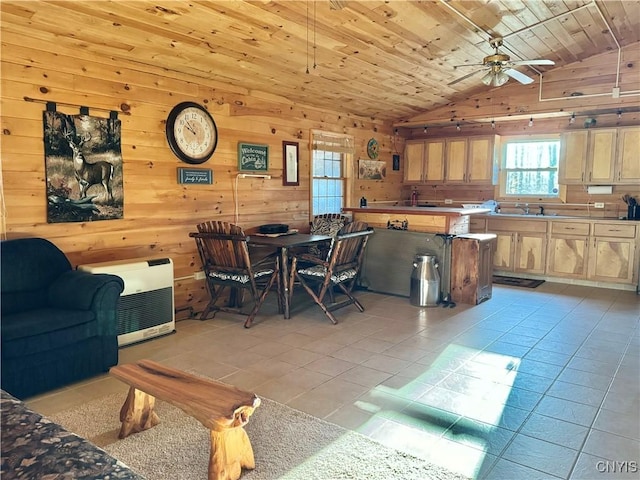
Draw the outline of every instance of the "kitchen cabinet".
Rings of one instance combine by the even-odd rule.
[[[593,234],[590,240],[590,247],[588,273],[587,278],[593,280],[620,283],[632,283],[634,279],[634,273],[636,242],[636,228],[639,228],[634,224],[624,225],[620,224],[594,223],[593,228]]]
[[[615,171],[615,183],[622,184],[634,184],[636,185],[640,183],[640,163],[638,153],[640,150],[640,127],[623,127],[618,129],[618,144]]]
[[[493,170],[495,159],[495,152],[497,136],[480,136],[476,137],[456,138],[447,139],[446,143],[445,160],[445,183],[450,184],[466,184],[470,183],[477,184],[491,184],[493,177]]]
[[[405,160],[404,183],[439,184],[492,184],[495,159],[496,136],[480,136],[478,137],[460,137],[444,139],[414,140],[407,141],[405,145]]]
[[[455,302],[476,305],[492,297],[493,273],[493,244],[496,234],[467,234],[455,237],[452,242],[451,292],[451,298]]]
[[[469,229],[470,233],[482,233],[486,232],[487,222],[486,218],[482,218],[475,215],[471,215],[469,222]]]
[[[494,253],[494,269],[504,272],[515,272],[537,274],[544,274],[546,265],[547,235],[547,222],[533,222],[525,220],[509,219],[489,219],[487,223],[487,232],[496,234],[497,236]]]
[[[587,273],[589,237],[590,227],[589,223],[580,223],[553,221],[551,224],[551,234],[549,240],[547,274],[567,278],[585,278]]]
[[[613,184],[616,158],[617,140],[617,129],[613,129],[600,129],[566,132],[561,135],[561,142],[559,172],[559,184]]]
[[[404,179],[405,183],[420,183],[435,184],[442,183],[444,179],[444,163],[445,139],[432,139],[434,140],[408,141],[405,145],[405,172]]]

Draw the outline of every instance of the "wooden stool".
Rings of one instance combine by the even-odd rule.
[[[211,446],[208,474],[209,480],[236,480],[240,477],[242,468],[253,469],[255,465],[253,451],[247,434],[243,427],[260,403],[260,399],[256,395],[225,384],[189,374],[185,372],[165,366],[150,360],[142,360],[134,364],[118,365],[110,369],[110,374],[129,385],[130,389],[126,400],[120,411],[120,420],[122,424],[118,438],[124,438],[131,434],[151,428],[159,423],[159,419],[154,410],[155,398],[166,401],[179,408],[199,421],[210,430]]]

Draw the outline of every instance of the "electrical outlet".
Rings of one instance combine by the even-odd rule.
[[[452,204],[453,202],[453,200],[451,199],[445,199],[444,202],[446,204]]]
[[[197,271],[199,272],[195,272],[193,276],[195,280],[202,280],[206,278],[205,273],[202,271]]]
[[[603,202],[595,202],[594,204],[594,208],[601,209],[602,209],[606,206],[605,205]]]

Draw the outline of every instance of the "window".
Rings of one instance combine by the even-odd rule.
[[[347,166],[353,154],[354,148],[353,137],[325,132],[312,132],[311,175],[312,179],[311,192],[311,216],[328,213],[340,213],[345,204],[345,197],[347,182]]]
[[[554,198],[559,196],[558,173],[558,163],[560,147],[560,140],[558,136],[546,136],[546,137],[519,139],[503,139],[502,173],[500,182],[501,196],[528,197],[526,196]]]

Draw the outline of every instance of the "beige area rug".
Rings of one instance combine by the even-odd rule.
[[[246,428],[254,450],[256,465],[255,470],[243,470],[241,480],[308,479],[417,480],[460,480],[466,478],[460,475],[384,446],[363,435],[345,429],[268,399],[262,399],[262,403],[251,418]],[[125,396],[113,394],[90,402],[78,408],[53,415],[49,417],[67,429],[90,440],[149,480],[206,480],[210,444],[208,432],[199,422],[166,402],[157,401],[155,407],[162,423],[151,429],[120,440],[116,437],[120,426],[118,415]]]

